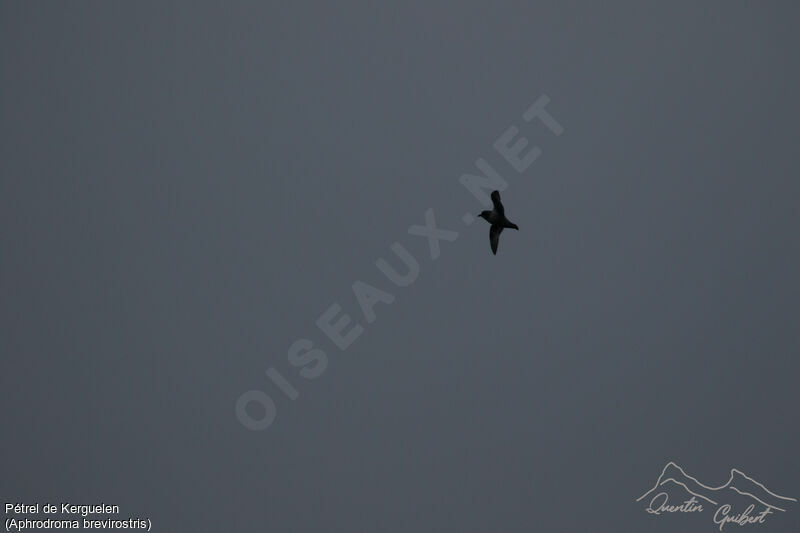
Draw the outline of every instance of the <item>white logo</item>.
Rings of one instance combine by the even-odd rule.
[[[669,462],[662,471],[655,485],[635,500],[644,503],[646,512],[655,515],[667,513],[701,513],[707,510],[713,513],[713,522],[718,525],[720,532],[728,523],[741,526],[761,524],[765,523],[772,514],[785,512],[796,503],[796,499],[779,495],[771,491],[761,484],[737,469],[732,469],[728,481],[717,487],[707,486],[688,474],[674,462]]]

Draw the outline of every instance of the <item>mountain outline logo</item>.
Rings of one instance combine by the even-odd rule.
[[[654,486],[636,499],[636,502],[646,501],[645,512],[654,515],[670,513],[701,513],[711,507],[716,507],[713,518],[714,523],[718,525],[721,532],[726,524],[748,525],[762,524],[775,512],[784,513],[799,500],[794,498],[780,495],[770,490],[763,484],[736,468],[731,469],[729,479],[723,484],[715,487],[707,485],[687,473],[675,462],[669,461],[664,467]],[[678,500],[680,504],[672,503]]]

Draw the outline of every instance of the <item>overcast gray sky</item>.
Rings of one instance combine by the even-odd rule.
[[[793,2],[551,2],[407,2],[393,6],[360,2],[211,3],[207,2],[3,2],[0,8],[0,329],[1,500],[120,504],[123,515],[151,517],[154,531],[609,531],[717,532],[710,515],[650,516],[634,499],[652,486],[669,459],[708,485],[722,485],[736,467],[779,494],[800,498],[797,415],[800,335],[797,153],[799,9]],[[505,211],[521,230],[504,232],[497,257],[490,254],[487,224],[460,220],[483,207],[458,181],[482,157],[506,179]],[[236,399],[248,389],[266,392],[277,406],[274,423],[264,431],[248,431],[235,416]],[[491,146],[512,125],[543,153],[525,172],[517,173]],[[315,324],[334,302],[365,330],[342,352]],[[395,287],[374,264],[381,256],[401,268],[389,247],[397,240],[419,261],[419,277],[409,287]],[[286,356],[297,339],[309,339],[327,355],[328,367],[315,379],[305,379]],[[441,228],[459,232],[431,261],[427,240],[407,233],[431,207]],[[374,306],[377,319],[367,324],[350,287],[363,280],[396,298]],[[523,111],[544,93],[564,132],[556,137],[540,121],[523,122]],[[796,505],[752,530],[784,532],[800,530],[800,503]],[[265,374],[274,367],[300,394],[291,401]]]

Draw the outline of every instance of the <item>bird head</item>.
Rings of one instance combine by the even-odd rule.
[[[484,210],[477,216],[479,217],[488,220],[489,217],[491,213],[492,212],[488,210]]]

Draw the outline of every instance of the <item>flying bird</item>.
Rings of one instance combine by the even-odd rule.
[[[499,237],[505,227],[519,230],[518,226],[507,219],[505,215],[504,208],[500,199],[499,191],[496,190],[491,193],[491,198],[493,205],[493,210],[483,210],[478,216],[485,219],[491,225],[490,230],[490,243],[492,252],[496,255],[499,242]]]

